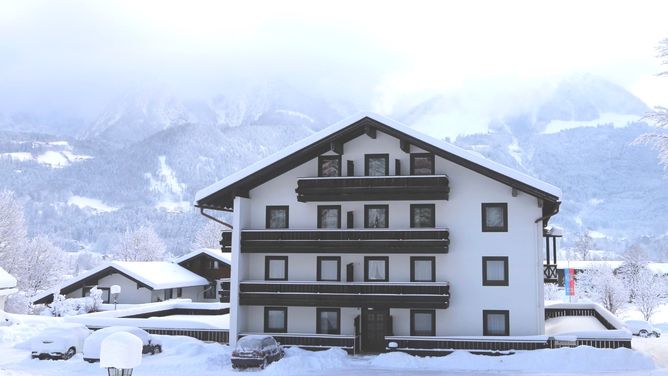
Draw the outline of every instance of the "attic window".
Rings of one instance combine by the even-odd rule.
[[[320,156],[318,159],[318,177],[336,177],[341,176],[341,155],[335,156]]]
[[[410,156],[410,175],[433,175],[435,170],[434,165],[434,155],[430,153],[412,153]]]
[[[508,212],[507,203],[482,203],[482,232],[508,232]]]
[[[385,176],[389,175],[389,154],[365,154],[365,176]]]

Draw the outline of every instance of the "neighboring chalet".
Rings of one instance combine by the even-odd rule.
[[[60,292],[68,298],[79,298],[88,296],[91,288],[95,286],[103,292],[103,303],[114,303],[110,293],[110,286],[115,285],[121,286],[121,292],[117,300],[118,304],[134,304],[147,303],[168,300],[174,298],[185,298],[190,299],[194,302],[210,302],[219,301],[217,275],[229,275],[229,263],[219,250],[220,257],[214,263],[203,265],[195,264],[195,260],[203,260],[201,254],[216,254],[210,251],[197,251],[189,254],[173,262],[162,261],[144,262],[114,261],[104,264],[67,281],[58,288]],[[53,300],[53,290],[36,295],[32,304],[50,304]]]
[[[4,310],[6,300],[7,300],[8,296],[17,292],[17,280],[11,275],[2,268],[0,266],[0,311]]]
[[[246,334],[271,333],[283,344],[310,347],[336,346],[370,352],[383,351],[394,341],[402,348],[438,347],[444,336],[526,336],[543,334],[545,315],[543,299],[544,271],[555,265],[544,265],[546,225],[559,209],[561,190],[551,185],[377,115],[368,114],[339,122],[196,193],[196,205],[209,218],[205,210],[233,212],[232,231],[222,233],[222,250],[231,252],[232,268],[230,291],[230,345]]]
[[[229,280],[231,272],[230,267],[231,264],[230,253],[222,253],[220,249],[210,249],[204,248],[189,253],[178,258],[174,262],[190,271],[199,275],[205,278],[209,281],[210,288],[207,293],[207,296],[213,295],[218,297],[221,302],[229,302]]]

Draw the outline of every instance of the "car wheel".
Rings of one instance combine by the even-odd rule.
[[[70,347],[67,351],[63,356],[63,360],[67,360],[71,358],[76,354],[76,350],[75,347]]]
[[[659,334],[657,332],[653,331],[650,335],[651,336],[656,337],[654,338],[659,338]]]
[[[647,338],[649,333],[648,332],[647,330],[643,329],[639,331],[639,336],[643,338]]]

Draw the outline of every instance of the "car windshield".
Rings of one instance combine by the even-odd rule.
[[[263,337],[243,337],[238,341],[237,346],[237,350],[242,351],[254,351],[262,349]]]

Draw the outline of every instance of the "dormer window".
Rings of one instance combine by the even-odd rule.
[[[410,175],[434,175],[435,171],[435,162],[434,155],[430,153],[412,153],[410,156]]]
[[[320,156],[318,159],[318,177],[336,177],[341,176],[341,156],[337,155],[333,155],[331,156]]]
[[[389,176],[389,154],[365,154],[365,176]]]

